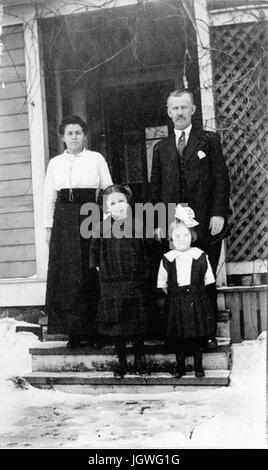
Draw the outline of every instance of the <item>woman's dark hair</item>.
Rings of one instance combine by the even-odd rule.
[[[86,123],[78,116],[74,115],[70,115],[72,116],[67,116],[63,118],[58,130],[59,130],[59,134],[62,136],[64,136],[65,130],[66,127],[71,124],[75,125],[76,124],[80,126],[84,134],[86,135],[88,131],[88,127]]]
[[[107,187],[102,193],[102,205],[104,200],[104,199],[108,197],[110,194],[115,193],[120,193],[124,194],[126,198],[129,205],[132,203],[133,197],[132,192],[129,187],[128,185],[115,184]]]

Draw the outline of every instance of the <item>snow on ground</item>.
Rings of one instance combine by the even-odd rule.
[[[255,341],[246,341],[232,346],[233,361],[230,387],[181,387],[176,391],[167,393],[119,394],[86,395],[65,393],[60,391],[35,389],[18,378],[30,370],[30,358],[28,350],[39,341],[34,334],[22,332],[15,333],[17,322],[12,319],[1,319],[0,324],[0,448],[66,448],[111,449],[168,448],[172,449],[185,448],[266,448],[265,437],[265,391],[266,335],[264,331]]]

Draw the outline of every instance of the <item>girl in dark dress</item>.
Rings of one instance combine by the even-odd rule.
[[[176,219],[170,226],[169,234],[175,248],[164,255],[161,261],[158,276],[158,287],[163,289],[168,296],[167,303],[168,307],[167,336],[169,344],[176,355],[176,364],[174,375],[179,378],[185,374],[185,353],[193,353],[194,359],[195,375],[200,378],[205,375],[202,363],[202,350],[214,330],[214,314],[211,303],[205,290],[205,286],[216,282],[207,256],[202,250],[190,246],[196,237],[192,227],[199,225],[194,219],[194,212],[188,207],[177,206],[176,213]]]
[[[126,357],[126,341],[130,339],[133,341],[134,357],[134,371],[138,373],[146,373],[146,363],[144,349],[144,336],[147,330],[147,313],[148,309],[147,280],[147,250],[141,223],[132,218],[130,205],[132,197],[130,189],[122,185],[112,185],[103,192],[104,211],[109,214],[100,225],[100,231],[93,236],[90,251],[90,266],[99,268],[100,299],[97,317],[98,332],[113,338],[117,355],[119,359],[119,363],[114,372],[114,376],[123,377],[128,369]]]

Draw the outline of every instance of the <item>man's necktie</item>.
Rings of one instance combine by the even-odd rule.
[[[186,132],[182,131],[181,135],[178,141],[177,148],[178,151],[181,157],[183,156],[183,151],[186,146],[186,142],[185,133]]]
[[[187,202],[186,197],[186,184],[185,171],[184,164],[183,151],[186,146],[185,132],[183,130],[178,141],[177,148],[178,152],[180,156],[178,164],[179,164],[179,168],[180,186],[180,202]]]

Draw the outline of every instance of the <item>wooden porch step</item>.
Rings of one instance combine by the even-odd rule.
[[[30,348],[30,353],[32,357],[32,372],[58,372],[69,371],[78,372],[101,371],[111,371],[117,362],[113,346],[106,346],[100,349],[89,347],[70,349],[66,347],[66,342],[46,342],[39,345],[35,348]],[[206,370],[228,370],[230,363],[230,338],[218,338],[218,347],[215,349],[208,349],[203,352],[203,365]],[[174,354],[167,353],[165,345],[160,342],[146,342],[145,347],[147,361],[152,371],[167,371],[175,360]],[[127,346],[127,359],[130,365],[133,363],[133,351],[132,346]],[[193,370],[193,357],[189,355],[186,359],[186,367],[188,371]]]
[[[136,375],[128,374],[122,379],[114,377],[112,372],[38,372],[29,373],[24,375],[24,379],[37,388],[51,388],[73,393],[85,393],[89,394],[112,393],[158,393],[171,391],[175,391],[177,387],[184,386],[228,386],[230,378],[230,370],[207,370],[205,377],[201,378],[195,377],[194,372],[187,373],[179,379],[173,377],[169,374],[160,372],[149,375]]]
[[[231,313],[229,309],[224,310],[220,310],[217,314],[217,331],[216,333],[217,337],[230,338],[230,325]],[[43,331],[42,337],[43,341],[68,341],[68,336],[61,334],[47,334],[47,316],[44,316],[39,322],[42,327],[42,333]]]

